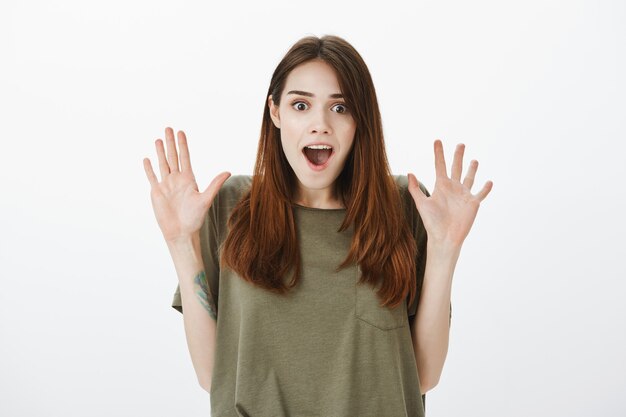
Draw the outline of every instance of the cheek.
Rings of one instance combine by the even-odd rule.
[[[353,121],[349,123],[345,123],[341,125],[340,130],[340,135],[343,142],[349,145],[353,142],[356,130],[356,125]]]
[[[299,125],[292,120],[286,120],[281,123],[281,128],[280,130],[282,146],[286,154],[294,154],[300,152],[300,151],[297,147],[301,137],[302,137],[302,130]]]
[[[291,159],[298,156],[298,153],[301,151],[296,147],[298,142],[296,138],[293,133],[286,129],[281,128],[281,144],[283,151],[288,158]]]
[[[288,114],[282,113],[286,115],[281,118],[281,134],[284,134],[285,138],[293,138],[295,133],[298,131],[298,120],[292,117]]]

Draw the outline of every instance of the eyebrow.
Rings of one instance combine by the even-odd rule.
[[[299,90],[292,90],[287,93],[287,95],[291,94],[295,94],[300,95],[311,97],[315,97],[316,96],[312,93],[308,92]],[[329,94],[329,98],[343,98],[344,96],[340,93]]]

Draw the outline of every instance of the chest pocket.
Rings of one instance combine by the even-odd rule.
[[[375,288],[369,284],[358,282],[361,275],[361,269],[356,267],[355,284],[355,314],[357,318],[366,323],[381,330],[389,330],[399,328],[408,325],[406,298],[397,307],[393,308],[380,306],[380,300],[376,293],[380,285]]]

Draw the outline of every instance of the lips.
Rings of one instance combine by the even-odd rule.
[[[330,143],[317,141],[318,142],[312,142],[307,144],[303,146],[303,149],[308,146],[319,145],[324,145],[330,147],[334,149],[334,146],[331,144]]]

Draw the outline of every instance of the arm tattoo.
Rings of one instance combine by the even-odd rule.
[[[217,309],[214,302],[212,295],[209,288],[204,270],[203,270],[198,273],[194,279],[194,284],[195,282],[197,288],[196,293],[199,301],[207,311],[212,318],[217,321]]]

